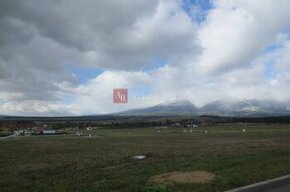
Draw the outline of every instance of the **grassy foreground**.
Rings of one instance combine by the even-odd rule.
[[[131,129],[102,129],[93,131],[92,135],[99,135],[103,137],[85,137],[61,136],[26,137],[4,140],[0,140],[0,191],[6,192],[25,191],[29,192],[64,191],[70,192],[75,191],[81,192],[118,191],[142,191],[146,192],[161,191],[222,191],[290,173],[290,125],[249,125],[246,132],[241,132],[245,125],[233,125],[229,126],[216,126],[194,129],[192,133],[182,133],[182,129],[172,128],[162,128],[160,132],[153,128]],[[150,182],[149,178],[154,175],[174,171],[194,171],[196,170],[213,172],[217,177],[208,184],[183,184],[161,185]],[[136,155],[146,155],[147,159],[140,161],[133,160],[131,157]],[[204,134],[207,129],[209,134]]]

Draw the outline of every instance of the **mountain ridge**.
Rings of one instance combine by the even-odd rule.
[[[149,107],[143,108],[131,109],[124,111],[116,113],[118,115],[163,115],[173,115],[175,114],[171,112],[177,112],[182,115],[183,114],[187,114],[192,113],[198,110],[198,108],[189,101],[187,100],[178,100],[180,101],[172,102],[160,103],[160,104]]]
[[[141,116],[158,115],[162,116],[163,115],[206,115],[229,116],[271,116],[290,115],[290,107],[288,107],[287,104],[290,106],[290,102],[283,102],[268,100],[258,100],[254,99],[250,100],[240,100],[226,99],[222,99],[207,104],[202,107],[197,107],[188,100],[180,100],[168,102],[163,103],[149,107],[135,109],[131,109],[123,111],[116,113],[118,115],[122,115],[126,116],[131,115],[135,116],[139,115]]]

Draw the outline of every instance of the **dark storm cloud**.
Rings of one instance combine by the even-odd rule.
[[[174,6],[167,5],[162,1],[150,0],[136,1],[132,0],[122,1],[117,0],[109,1],[104,0],[100,1],[87,0],[83,1],[69,1],[53,0],[37,1],[33,0],[21,1],[14,1],[4,0],[1,7],[5,7],[4,16],[11,18],[15,18],[26,24],[34,27],[40,36],[48,38],[66,48],[75,50],[79,55],[81,61],[88,65],[95,65],[112,69],[137,69],[148,61],[148,57],[170,57],[174,51],[175,55],[190,51],[196,46],[187,38],[192,38],[194,31],[177,31],[177,29],[184,26],[176,26],[180,23],[175,23],[181,18],[175,18],[174,14],[179,11],[174,8],[166,12]],[[163,21],[168,22],[168,25],[159,25]]]
[[[108,40],[119,30],[125,29],[131,26],[140,15],[153,14],[154,10],[158,1],[94,1],[90,0],[80,1],[71,1],[51,0],[37,1],[33,0],[21,1],[13,1],[5,0],[1,2],[5,16],[17,18],[26,23],[33,25],[41,35],[48,37],[66,46],[77,49],[81,51],[86,51],[94,49],[98,46],[103,46],[98,43],[106,43],[106,41],[102,42],[97,42],[103,39]]]
[[[138,1],[132,0],[123,1],[115,0],[110,1],[104,0],[100,1],[90,0],[81,1],[49,0],[28,0],[24,1],[10,0],[1,0],[0,5],[1,9],[0,18],[0,81],[1,91],[6,100],[45,99],[57,99],[60,92],[64,85],[68,88],[78,85],[78,81],[75,76],[65,71],[70,65],[77,65],[81,67],[97,66],[106,69],[138,70],[153,58],[163,58],[168,61],[180,58],[184,54],[196,49],[193,38],[194,30],[189,18],[180,10],[175,2],[164,3],[163,1],[149,0]],[[11,93],[9,97],[7,92]]]

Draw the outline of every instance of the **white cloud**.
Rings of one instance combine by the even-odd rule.
[[[201,60],[197,66],[197,70],[205,72],[210,72],[230,70],[252,64],[251,61],[269,45],[275,41],[277,36],[289,26],[290,22],[288,18],[290,18],[290,13],[287,8],[290,4],[290,0],[285,0],[278,3],[275,1],[267,0],[263,1],[239,0],[235,1],[217,0],[219,1],[214,1],[215,9],[210,11],[199,33],[201,44],[204,49],[204,51],[201,56]]]
[[[143,106],[147,103],[142,103],[134,102],[134,100],[129,100],[129,104],[114,104],[112,95],[113,93],[113,89],[118,88],[124,88],[128,89],[130,96],[132,90],[137,87],[144,85],[150,85],[154,82],[151,76],[143,72],[137,72],[115,71],[106,71],[94,79],[90,81],[87,85],[83,85],[73,90],[72,89],[72,93],[77,96],[76,105],[78,105],[79,110],[87,114],[102,113],[116,112],[121,110],[128,109],[134,107]]]
[[[76,105],[72,104],[66,105],[67,104],[62,104],[58,102],[43,101],[35,100],[26,100],[24,101],[18,101],[8,102],[0,106],[1,113],[9,115],[23,115],[34,116],[32,115],[41,116],[48,116],[46,115],[53,116],[74,115],[82,115]]]

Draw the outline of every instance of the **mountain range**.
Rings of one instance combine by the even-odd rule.
[[[77,118],[87,118],[113,116],[190,116],[188,115],[195,116],[207,115],[214,116],[222,116],[245,117],[251,117],[284,116],[290,116],[290,101],[286,102],[266,100],[244,100],[226,99],[222,99],[207,104],[202,107],[196,107],[194,104],[187,100],[180,100],[169,102],[162,103],[154,106],[144,108],[132,109],[111,114],[99,115],[94,115],[78,116]],[[14,116],[4,115],[0,114],[0,119],[15,118],[23,118],[19,116]],[[64,118],[76,118],[75,116],[68,116]]]
[[[290,102],[284,102],[265,100],[241,100],[227,99],[223,99],[205,105],[205,106],[199,108],[187,100],[182,100],[170,102],[163,103],[150,107],[136,109],[132,109],[116,113],[116,115],[129,116],[149,116],[179,115],[207,115],[230,116],[277,116],[290,115]]]

